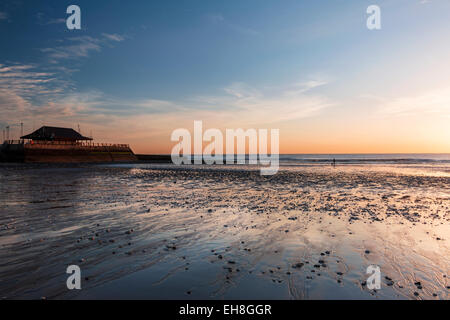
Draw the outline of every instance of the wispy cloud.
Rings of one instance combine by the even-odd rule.
[[[215,25],[219,25],[244,35],[255,36],[259,36],[260,32],[257,31],[248,27],[246,27],[236,23],[224,18],[223,15],[219,14],[210,14],[206,16],[208,17],[207,18],[211,23]]]
[[[10,65],[8,66],[0,65],[0,90],[7,91],[12,94],[15,94],[22,97],[29,97],[34,96],[38,93],[43,94],[55,92],[47,85],[55,80],[54,73],[34,71],[35,67],[31,65],[22,65]]]
[[[0,11],[0,22],[3,21],[11,22],[11,20],[8,14],[5,12]]]
[[[40,50],[49,56],[50,62],[57,63],[62,60],[76,60],[82,58],[86,58],[93,52],[100,52],[104,46],[108,45],[114,42],[120,42],[124,40],[123,36],[116,34],[111,34],[103,33],[102,36],[97,38],[89,36],[70,37],[65,41],[65,45],[58,46],[49,48],[44,48]]]
[[[125,40],[125,37],[122,36],[118,34],[114,34],[102,33],[102,36],[107,39],[111,41],[120,42]]]
[[[67,83],[63,80],[58,80],[54,73],[39,71],[34,65],[16,64],[10,65],[0,65],[0,107],[2,111],[2,121],[11,122],[17,122],[18,119],[25,119],[33,115],[40,105],[54,99],[59,95],[66,91],[67,87]],[[58,110],[53,111],[58,113]]]
[[[46,22],[47,25],[56,24],[62,24],[66,22],[66,19],[62,18],[53,18],[55,19],[51,19]]]
[[[422,116],[430,114],[439,114],[445,117],[450,117],[450,86],[413,94],[408,96],[401,96],[388,101],[384,98],[384,102],[380,104],[379,111],[384,114],[391,116]]]
[[[32,65],[18,65],[6,66],[0,65],[0,105],[5,112],[3,116],[5,121],[40,119],[47,122],[62,123],[77,121],[93,125],[98,130],[106,131],[112,124],[120,128],[126,128],[130,135],[137,133],[146,136],[145,130],[152,128],[151,132],[168,133],[174,129],[174,125],[188,125],[192,119],[202,119],[212,126],[251,127],[276,124],[284,121],[300,119],[318,115],[324,109],[334,105],[325,97],[311,94],[306,89],[324,85],[320,82],[306,82],[301,87],[305,90],[289,91],[293,87],[299,87],[299,84],[289,85],[282,89],[261,90],[242,82],[233,83],[223,89],[223,94],[211,95],[199,95],[188,97],[180,101],[170,101],[150,98],[144,99],[130,99],[126,100],[107,95],[99,91],[79,92],[70,92],[53,73],[35,71]],[[135,124],[140,124],[138,130]],[[36,98],[43,95],[43,99]]]
[[[199,96],[194,98],[194,102],[204,116],[208,110],[212,111],[210,119],[217,118],[223,123],[228,122],[235,125],[238,124],[245,126],[269,124],[290,120],[300,119],[317,115],[324,109],[334,105],[331,101],[325,97],[318,95],[311,95],[306,88],[310,89],[326,83],[319,82],[312,82],[308,83],[298,90],[294,91],[290,88],[299,86],[298,84],[270,90],[260,90],[242,82],[232,84],[224,89],[226,95],[212,96]]]
[[[46,16],[43,12],[38,12],[36,15],[37,19],[37,23],[40,25],[47,25],[58,24],[62,24],[66,22],[66,19],[62,17],[60,18],[50,18]]]
[[[304,94],[314,89],[328,84],[330,82],[329,81],[322,79],[314,79],[310,80],[304,81],[294,84],[286,93],[288,95],[293,95]]]
[[[19,119],[25,120],[38,118],[50,121],[65,122],[74,117],[80,118],[103,119],[104,123],[108,122],[107,117],[120,116],[120,111],[125,110],[128,102],[114,100],[106,97],[102,94],[94,91],[83,93],[75,93],[71,75],[78,69],[61,62],[74,61],[79,62],[82,58],[87,58],[94,52],[100,52],[103,48],[124,40],[124,36],[117,34],[104,33],[98,37],[85,36],[71,37],[61,41],[62,45],[51,48],[45,48],[41,50],[52,64],[44,66],[36,64],[22,64],[18,63],[0,64],[0,107],[2,111],[2,123],[13,122]],[[151,109],[151,104],[148,100],[146,103],[138,104],[133,109],[136,114],[146,112],[142,110],[147,107],[147,111]],[[154,103],[154,110],[158,109]]]

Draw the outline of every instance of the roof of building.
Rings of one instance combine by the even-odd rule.
[[[52,127],[44,126],[30,134],[21,137],[21,139],[45,140],[63,140],[68,141],[89,140],[94,140],[91,138],[82,136],[81,134],[71,128]]]

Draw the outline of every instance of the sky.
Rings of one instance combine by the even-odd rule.
[[[236,129],[263,128],[280,130],[280,153],[450,153],[450,0],[340,0],[318,1],[282,0],[172,1],[64,0],[44,1],[2,0],[0,8],[0,127],[11,126],[11,138],[19,138],[21,121],[26,134],[43,125],[72,127],[100,142],[129,143],[135,152],[168,154],[176,143],[170,141],[171,132],[180,127],[192,130],[194,120],[203,120],[203,128]],[[66,8],[74,3],[81,8],[81,30],[68,30]],[[381,30],[369,30],[366,25],[368,6],[374,4],[381,8]]]

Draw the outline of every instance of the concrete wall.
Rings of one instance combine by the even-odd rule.
[[[44,163],[78,163],[101,162],[133,162],[138,160],[129,147],[120,146],[89,146],[67,145],[17,144],[2,145],[0,160],[8,162]]]

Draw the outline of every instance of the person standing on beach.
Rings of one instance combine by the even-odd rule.
[[[334,157],[333,159],[333,163],[332,164],[334,168],[336,165],[336,161]]]

